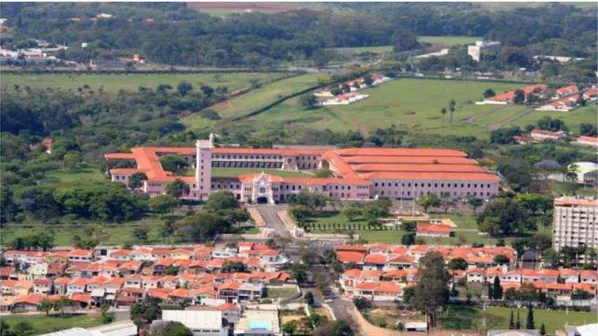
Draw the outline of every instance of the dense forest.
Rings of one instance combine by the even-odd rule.
[[[523,8],[507,11],[487,11],[466,3],[441,5],[420,3],[334,4],[352,9],[341,13],[304,9],[273,14],[247,13],[218,18],[186,8],[184,3],[92,4],[9,3],[3,5],[2,14],[12,31],[2,39],[2,45],[15,46],[26,45],[28,39],[35,38],[45,39],[52,43],[67,43],[70,47],[61,57],[82,62],[99,58],[109,59],[138,52],[152,62],[180,65],[238,66],[266,67],[281,63],[307,60],[323,65],[334,56],[327,48],[393,45],[397,52],[419,48],[415,35],[453,35],[480,36],[500,41],[507,47],[522,48],[521,52],[528,55],[539,54],[584,57],[595,55],[596,46],[597,14],[595,10],[586,10],[562,4]],[[109,19],[95,19],[100,12],[114,15]],[[89,45],[81,49],[82,41]]]

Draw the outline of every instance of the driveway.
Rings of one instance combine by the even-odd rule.
[[[290,238],[291,236],[289,231],[284,223],[280,218],[278,214],[279,207],[274,205],[257,205],[256,207],[263,219],[267,227],[275,230],[276,235],[283,237]]]

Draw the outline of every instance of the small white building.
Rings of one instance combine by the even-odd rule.
[[[501,47],[501,43],[496,41],[476,41],[475,45],[472,46],[468,46],[468,55],[472,57],[476,62],[480,62],[482,58],[484,52],[488,52],[488,51],[492,52],[497,53],[499,52]]]
[[[369,95],[363,94],[350,93],[346,94],[342,94],[335,97],[331,99],[327,100],[322,103],[323,106],[338,105],[349,105],[358,101],[365,99],[369,97]]]
[[[228,336],[228,326],[225,319],[223,322],[223,316],[221,310],[162,310],[162,321],[180,322],[192,331],[194,336]]]

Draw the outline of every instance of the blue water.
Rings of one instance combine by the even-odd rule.
[[[250,320],[248,324],[250,329],[253,331],[271,331],[272,329],[271,323],[269,321],[257,320]]]

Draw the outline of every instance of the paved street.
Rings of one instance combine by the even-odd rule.
[[[276,234],[281,237],[291,237],[290,233],[284,223],[280,218],[278,214],[279,207],[274,205],[258,205],[256,207],[265,222],[267,227],[275,230]]]

